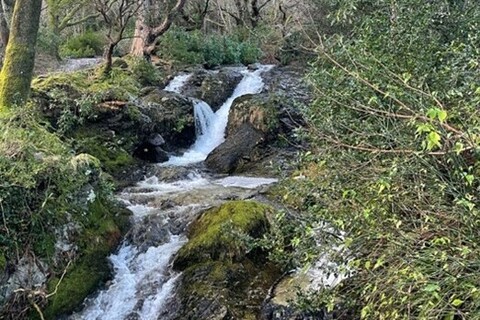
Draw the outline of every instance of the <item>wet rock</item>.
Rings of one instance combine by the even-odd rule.
[[[165,142],[164,138],[161,135],[157,133],[150,136],[147,140],[147,142],[153,146],[160,146],[166,143]]]
[[[195,70],[190,78],[180,92],[184,95],[188,97],[193,97],[199,99],[200,99],[202,94],[201,91],[202,84],[206,77],[208,76],[209,72],[203,69],[199,69],[201,70]]]
[[[167,92],[162,90],[154,90],[142,98],[142,112],[146,114],[152,121],[153,131],[161,135],[170,149],[183,148],[190,146],[195,140],[195,125],[193,107],[192,101],[185,97],[179,94],[171,92]]]
[[[254,153],[255,147],[265,141],[265,135],[256,129],[249,123],[243,123],[235,133],[228,136],[225,142],[220,145],[210,153],[205,161],[205,165],[212,171],[220,173],[232,173],[242,165],[242,162],[249,161],[255,157]]]
[[[169,157],[166,151],[164,150],[159,146],[155,146],[147,142],[143,142],[134,152],[134,156],[145,161],[152,163],[159,163],[163,162],[168,161]]]
[[[235,89],[242,79],[243,75],[239,72],[235,70],[229,69],[223,69],[217,73],[209,74],[206,76],[202,83],[201,90],[201,97],[196,97],[208,103],[215,113],[221,106],[233,93]]]
[[[150,247],[154,246],[156,247],[168,242],[170,239],[170,235],[168,226],[164,218],[160,216],[147,216],[140,222],[135,224],[132,229],[129,237],[132,242],[140,248],[138,249],[142,252],[146,251]]]
[[[186,96],[202,100],[209,104],[213,111],[217,111],[220,107],[233,93],[235,89],[242,79],[243,77],[238,68],[224,68],[217,72],[207,71],[202,69],[194,72],[191,77],[182,90],[181,93]]]

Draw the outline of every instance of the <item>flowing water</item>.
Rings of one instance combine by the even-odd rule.
[[[262,186],[276,183],[277,179],[239,176],[216,177],[187,165],[203,161],[210,152],[223,141],[229,111],[234,99],[245,94],[260,92],[263,88],[262,73],[269,70],[272,66],[262,66],[254,72],[242,68],[244,77],[231,96],[215,114],[204,101],[195,101],[195,115],[197,126],[197,141],[182,157],[172,157],[168,163],[159,168],[159,172],[174,170],[181,178],[175,180],[152,176],[124,190],[118,196],[133,213],[133,227],[118,252],[110,256],[114,274],[113,279],[107,288],[98,292],[95,296],[86,300],[84,310],[71,316],[70,319],[102,320],[107,319],[157,319],[175,291],[179,274],[172,270],[170,265],[173,256],[187,240],[185,236],[186,227],[200,213],[229,199],[249,199],[256,195]],[[180,75],[172,80],[165,90],[178,93],[188,80],[190,75]]]
[[[243,95],[260,93],[264,87],[264,83],[261,75],[274,67],[270,65],[264,65],[253,71],[245,69],[247,68],[242,69],[243,78],[234,91],[232,96],[225,101],[218,111],[214,113],[208,104],[202,101],[195,103],[196,114],[201,114],[203,119],[198,121],[209,124],[204,126],[194,145],[186,152],[181,156],[176,156],[172,157],[164,165],[182,166],[203,161],[208,155],[212,151],[225,140],[225,129],[227,125],[229,112],[232,105],[235,99]]]

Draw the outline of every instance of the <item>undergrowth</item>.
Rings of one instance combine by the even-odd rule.
[[[341,285],[305,296],[300,306],[308,308],[344,309],[363,319],[480,319],[480,239],[477,234],[480,227],[480,118],[478,114],[480,99],[479,57],[480,39],[477,31],[480,12],[475,4],[438,1],[413,11],[416,1],[403,0],[398,2],[378,1],[374,4],[331,1],[339,9],[330,15],[338,23],[348,22],[354,28],[350,36],[336,35],[323,39],[317,50],[318,59],[312,66],[309,78],[315,90],[316,101],[303,110],[310,127],[298,133],[310,141],[310,150],[302,155],[297,173],[279,189],[283,202],[300,213],[292,223],[287,216],[281,217],[276,239],[275,257],[293,265],[307,266],[326,254],[350,276]]]

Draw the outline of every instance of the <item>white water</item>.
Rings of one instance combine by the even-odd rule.
[[[108,289],[99,293],[98,297],[93,301],[89,308],[85,309],[79,317],[79,319],[97,320],[108,319],[123,319],[134,311],[140,316],[140,319],[155,319],[154,315],[158,314],[172,290],[178,275],[174,274],[170,275],[168,271],[169,262],[174,253],[179,250],[185,241],[178,237],[172,235],[172,241],[164,245],[157,247],[151,247],[144,253],[139,253],[137,248],[131,245],[124,245],[117,254],[111,256],[110,259],[114,267],[115,277]],[[144,287],[148,290],[153,290],[145,299],[141,307],[137,305],[140,299],[145,296]]]
[[[85,301],[85,308],[80,312],[71,316],[71,320],[136,319],[157,319],[169,299],[174,293],[180,274],[173,272],[170,266],[173,257],[186,241],[186,237],[170,234],[170,241],[141,251],[139,246],[126,240],[117,253],[110,256],[114,271],[114,277],[110,285],[95,296]],[[135,186],[124,190],[119,197],[133,213],[133,223],[137,226],[148,226],[148,217],[168,226],[193,220],[198,213],[207,208],[218,205],[228,199],[243,199],[251,197],[257,188],[277,182],[276,179],[234,176],[216,179],[197,172],[190,172],[185,178],[170,182],[162,181],[156,176],[144,179]],[[197,141],[184,156],[171,159],[169,164],[179,166],[204,160],[209,153],[224,140],[224,133],[228,118],[228,113],[234,99],[244,94],[260,92],[264,86],[260,74],[272,67],[264,66],[253,72],[243,70],[244,77],[234,93],[215,114],[207,104],[200,101],[196,102],[195,114],[198,133]],[[179,93],[191,75],[183,75],[175,78],[165,89]],[[173,207],[162,208],[163,201],[172,201]]]
[[[171,92],[180,93],[183,87],[188,81],[191,78],[192,74],[182,74],[184,75],[179,75],[177,76],[171,81],[169,83],[165,88],[164,90],[167,91]]]
[[[225,131],[228,121],[228,116],[232,105],[235,99],[244,95],[260,93],[263,90],[264,84],[261,74],[274,67],[270,65],[264,65],[253,71],[245,69],[242,70],[243,78],[234,91],[232,95],[220,108],[215,114],[206,102],[196,104],[196,115],[200,115],[205,118],[200,120],[207,125],[200,130],[201,133],[192,147],[180,157],[172,157],[162,165],[165,166],[171,165],[176,166],[184,166],[189,164],[201,162],[206,159],[209,153],[225,141]]]
[[[134,315],[140,319],[156,319],[174,292],[180,274],[173,272],[170,268],[171,259],[186,241],[184,236],[170,235],[170,242],[157,246],[152,246],[142,253],[135,244],[124,243],[117,253],[110,256],[114,271],[114,278],[108,288],[99,292],[97,296],[86,301],[84,311],[70,316],[72,320],[82,320],[127,319],[129,315]],[[218,179],[214,179],[192,171],[185,179],[171,182],[164,182],[155,177],[146,178],[135,186],[118,195],[133,213],[133,223],[138,224],[144,223],[143,218],[158,214],[160,209],[156,208],[155,199],[188,199],[188,205],[179,205],[164,211],[162,215],[166,224],[173,213],[179,217],[186,216],[193,211],[219,204],[226,195],[235,194],[239,195],[264,185],[275,183],[277,179],[272,179],[236,176]],[[199,200],[205,203],[194,203]]]

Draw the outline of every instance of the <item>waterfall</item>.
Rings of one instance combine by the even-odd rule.
[[[201,111],[195,113],[196,123],[205,124],[206,127],[196,131],[202,133],[197,136],[196,141],[192,147],[180,157],[171,157],[168,161],[161,165],[166,166],[170,165],[175,166],[183,166],[194,163],[200,162],[206,159],[209,153],[211,152],[225,140],[225,132],[228,121],[228,116],[232,105],[235,99],[244,95],[260,93],[263,90],[264,84],[261,74],[271,69],[274,66],[268,65],[262,65],[257,70],[252,71],[245,68],[242,70],[243,78],[235,89],[231,97],[227,99],[217,112],[213,114],[210,107],[205,102],[196,104]],[[205,117],[203,119],[198,119],[197,116]]]
[[[196,100],[194,104],[194,112],[196,132],[197,137],[201,136],[207,133],[212,124],[215,120],[216,115],[211,108],[206,102],[200,100]]]
[[[183,74],[177,76],[169,82],[169,83],[165,88],[164,90],[170,92],[181,93],[181,90],[188,81],[192,76],[192,74]]]
[[[245,177],[235,176],[216,178],[204,173],[189,170],[190,174],[174,181],[163,181],[155,176],[146,179],[120,193],[118,197],[133,213],[133,225],[147,227],[140,232],[148,232],[149,228],[157,224],[167,228],[168,240],[150,243],[146,250],[139,249],[142,245],[127,237],[118,252],[109,257],[113,267],[114,276],[108,287],[98,291],[96,295],[85,300],[83,310],[68,317],[71,320],[136,319],[157,319],[169,302],[169,298],[174,296],[180,274],[172,270],[171,263],[173,257],[187,240],[183,230],[178,230],[178,225],[190,221],[207,209],[223,203],[225,199],[245,199],[251,197],[252,193],[263,186],[277,183],[276,179],[256,177]],[[203,161],[212,150],[223,142],[230,108],[236,98],[246,94],[254,94],[262,91],[264,85],[261,74],[273,66],[262,66],[255,71],[242,69],[244,77],[228,100],[214,113],[208,104],[199,100],[194,100],[194,110],[197,135],[196,143],[181,157],[172,157],[168,163],[173,166],[178,166]],[[165,90],[179,93],[191,75],[180,75],[172,80]],[[168,169],[183,171],[182,168],[173,167]],[[172,206],[164,206],[165,203],[172,203]]]

